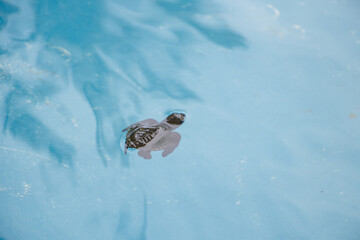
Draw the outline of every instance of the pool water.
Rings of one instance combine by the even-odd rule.
[[[221,1],[187,0],[70,0],[44,1],[0,0],[0,153],[0,240],[74,239],[168,240],[291,239],[360,239],[360,121],[360,4],[354,0],[333,1],[225,0]],[[139,158],[136,150],[123,154],[124,138],[123,129],[133,123],[149,118],[161,121],[172,111],[186,112],[187,120],[176,130],[183,137],[173,153],[163,159],[160,152],[152,152],[152,160]]]

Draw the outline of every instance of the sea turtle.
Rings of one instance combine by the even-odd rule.
[[[185,114],[181,113],[172,113],[160,123],[153,119],[147,119],[136,123],[129,126],[123,130],[123,132],[128,131],[126,134],[125,149],[125,155],[128,148],[135,148],[139,150],[137,154],[145,159],[151,159],[151,151],[159,151],[164,150],[161,155],[164,157],[173,152],[180,142],[181,136],[178,132],[171,132],[179,127],[185,120]]]

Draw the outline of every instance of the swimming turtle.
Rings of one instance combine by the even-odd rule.
[[[128,148],[134,148],[139,150],[137,154],[145,159],[151,159],[151,151],[159,151],[164,150],[161,155],[164,157],[173,152],[178,145],[181,139],[181,135],[177,132],[171,132],[180,126],[185,120],[185,114],[181,113],[172,113],[160,123],[153,119],[147,119],[136,123],[129,126],[123,130],[123,132],[127,131],[126,135],[125,146],[125,155]]]

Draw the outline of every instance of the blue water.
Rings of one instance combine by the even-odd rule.
[[[334,1],[224,0],[207,1],[203,0],[70,0],[48,1],[0,0],[0,165],[0,240],[73,239],[165,240],[312,239],[360,239],[360,27],[360,3],[355,0]],[[133,151],[125,156],[121,148],[122,128],[149,117],[160,121],[171,111],[180,110],[187,114],[187,120],[177,131],[183,136],[179,147],[165,159],[160,152],[153,152],[152,160],[143,160]]]

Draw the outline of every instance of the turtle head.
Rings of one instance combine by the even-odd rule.
[[[173,113],[167,117],[166,120],[167,123],[173,125],[177,126],[182,125],[185,120],[185,116],[186,118],[185,114],[181,113]]]

